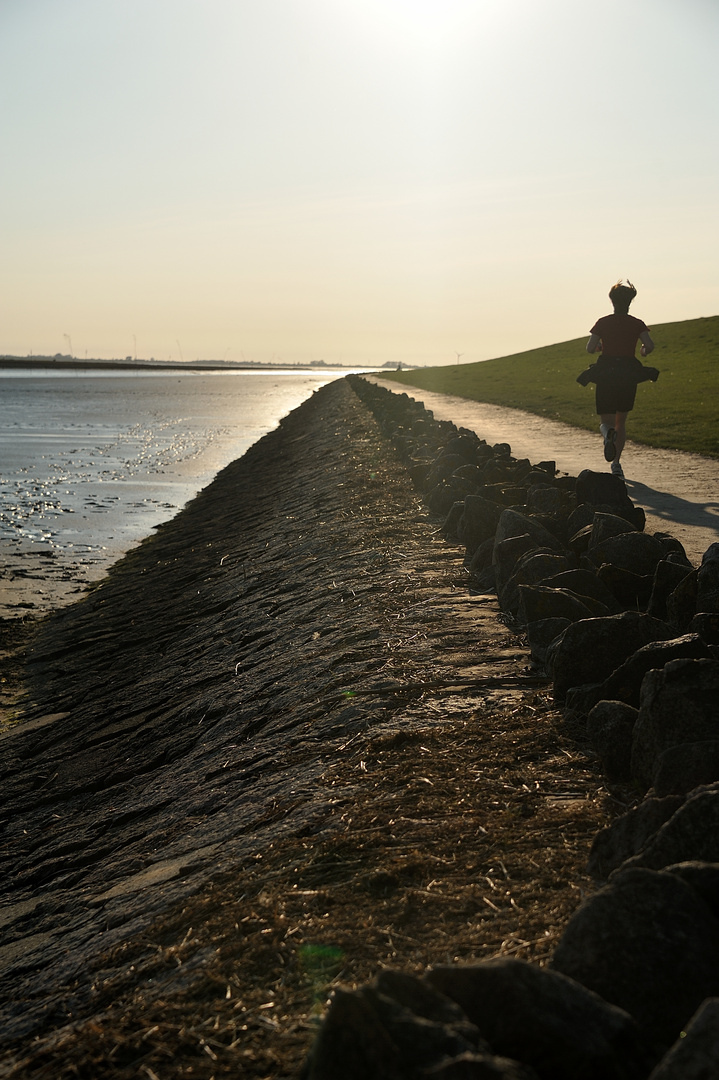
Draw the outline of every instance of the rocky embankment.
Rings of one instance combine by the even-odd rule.
[[[620,478],[586,471],[577,478],[555,476],[554,462],[515,461],[508,446],[488,446],[470,432],[457,432],[437,456],[421,461],[421,443],[410,425],[395,426],[394,438],[431,510],[445,515],[444,535],[465,545],[465,562],[476,589],[496,589],[501,607],[526,634],[533,659],[552,679],[555,700],[587,734],[611,782],[628,785],[646,797],[595,837],[588,868],[602,885],[574,914],[544,969],[513,959],[490,960],[479,966],[434,966],[421,980],[383,971],[375,984],[335,997],[304,1075],[314,1080],[346,1076],[521,1077],[681,1078],[719,1074],[719,544],[708,549],[699,568],[692,567],[680,543],[665,533],[646,534],[644,512],[634,507]],[[392,408],[375,388],[363,392],[377,415]],[[349,1049],[358,1066],[350,1075],[341,1064]]]
[[[606,475],[557,476],[552,461],[533,465],[433,417],[409,398],[352,377],[324,388],[116,568],[100,589],[43,624],[30,649],[25,717],[2,736],[3,869],[2,1024],[6,1076],[287,1076],[310,1041],[311,1025],[298,1026],[290,1054],[281,1056],[275,1007],[302,964],[322,986],[347,967],[350,947],[369,942],[366,976],[383,967],[375,982],[336,992],[304,1070],[307,1077],[667,1078],[716,1074],[719,892],[713,813],[719,798],[715,767],[717,566],[713,550],[695,570],[671,536],[649,536],[621,481]],[[550,703],[531,687],[548,687],[576,740],[589,739],[616,800],[638,804],[610,824],[588,796],[593,770],[579,763],[550,722]],[[494,589],[509,629],[485,615]],[[593,891],[579,871],[592,837]],[[340,935],[343,890],[355,932]],[[561,898],[572,886],[590,894],[580,906]],[[472,964],[452,963],[456,955],[491,958]],[[334,923],[334,953],[321,945]]]

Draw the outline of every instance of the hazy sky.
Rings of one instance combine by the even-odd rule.
[[[713,0],[0,0],[0,352],[149,357],[376,362],[464,363],[583,335],[610,307],[606,294],[617,277],[630,277],[640,290],[632,312],[653,323],[719,314],[719,136],[719,1]]]

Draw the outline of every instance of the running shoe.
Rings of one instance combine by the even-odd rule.
[[[619,476],[624,478],[623,470],[621,464],[617,461],[613,461],[611,465],[611,474]]]
[[[615,445],[616,433],[615,429],[609,427],[604,438],[604,456],[606,461],[613,461],[616,455],[616,449]]]

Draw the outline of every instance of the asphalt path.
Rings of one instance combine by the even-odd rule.
[[[646,511],[648,532],[666,532],[680,540],[693,564],[698,566],[706,549],[719,540],[719,461],[679,451],[653,449],[628,440],[621,458],[628,492],[634,503]],[[553,459],[560,472],[576,476],[583,470],[607,471],[609,467],[603,456],[603,442],[597,429],[597,435],[521,411],[422,390],[373,377],[373,381],[395,392],[405,392],[424,403],[437,419],[451,421],[474,432],[489,443],[508,442],[515,458],[527,458],[534,462]],[[631,432],[631,414],[627,426]]]

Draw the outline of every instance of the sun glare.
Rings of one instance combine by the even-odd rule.
[[[347,6],[355,17],[360,18],[378,38],[398,40],[409,44],[425,46],[442,45],[456,38],[479,21],[492,14],[499,6],[495,0],[405,0],[366,0],[361,7],[353,2]]]

